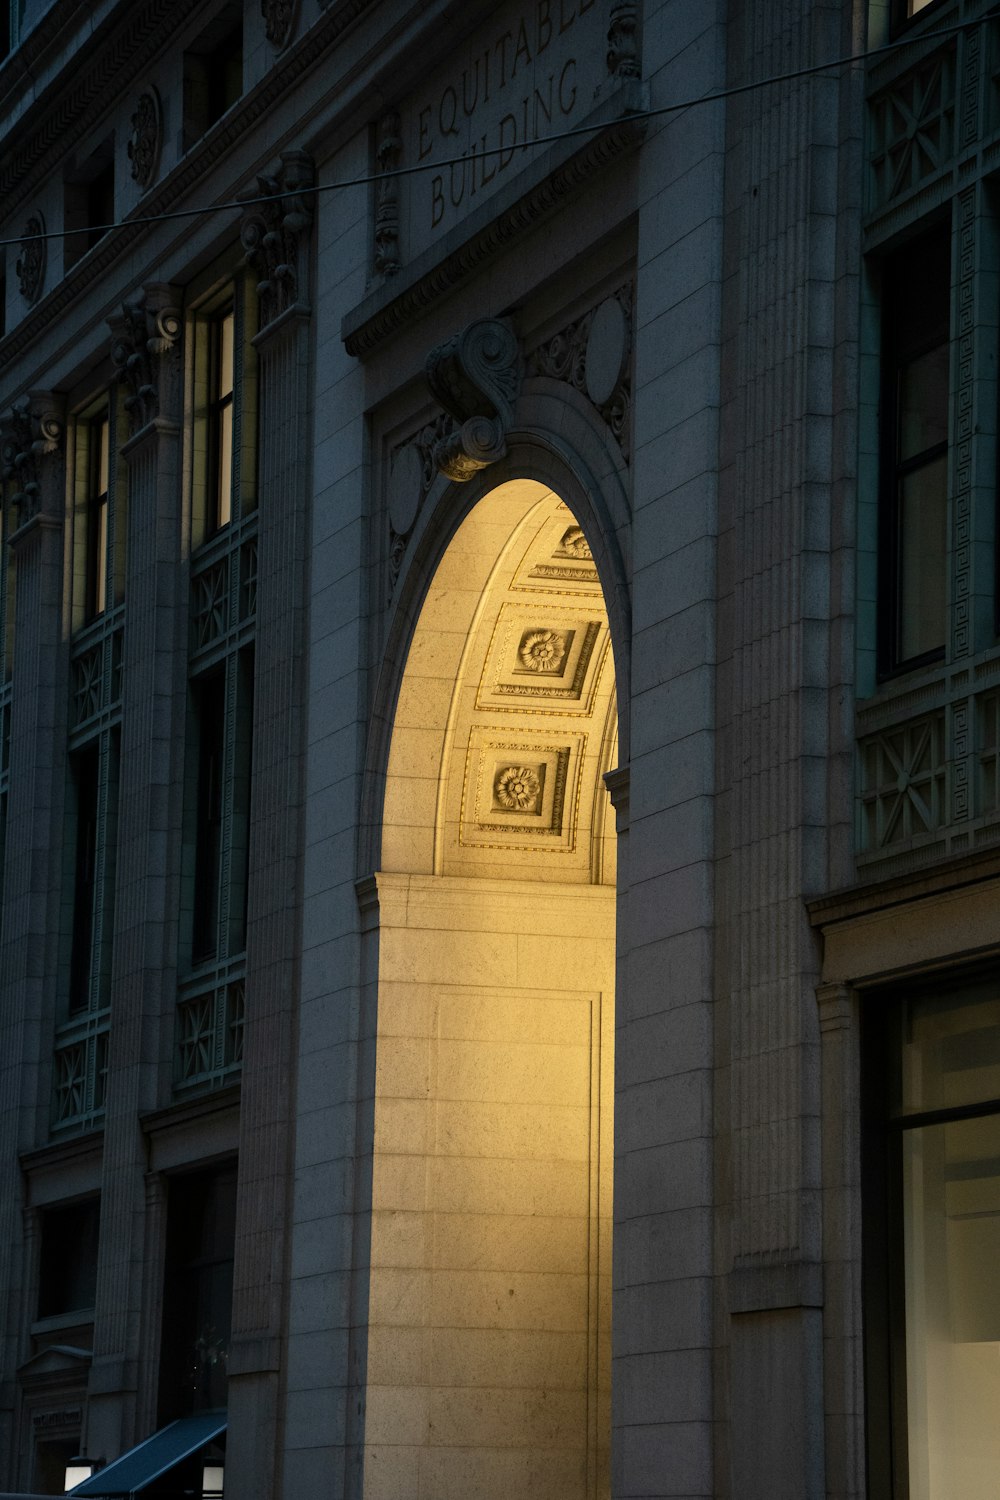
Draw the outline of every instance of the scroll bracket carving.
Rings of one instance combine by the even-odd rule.
[[[479,320],[431,351],[426,363],[426,379],[433,395],[458,424],[457,430],[436,442],[433,455],[436,468],[456,482],[467,482],[481,469],[506,456],[508,435],[520,382],[519,353],[516,338],[508,323],[498,320]]]

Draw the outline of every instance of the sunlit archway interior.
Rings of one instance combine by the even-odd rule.
[[[474,505],[437,567],[414,630],[396,708],[387,770],[378,894],[378,959],[371,1263],[366,1382],[364,1492],[366,1500],[543,1495],[549,1500],[593,1500],[608,1494],[615,881],[615,832],[602,774],[616,764],[617,716],[608,616],[595,563],[573,512],[551,489],[527,480],[502,484]]]

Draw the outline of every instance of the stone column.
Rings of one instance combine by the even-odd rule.
[[[140,1362],[148,1356],[140,1344],[146,1160],[138,1113],[157,1104],[164,1027],[173,1016],[175,998],[186,638],[181,559],[181,445],[183,398],[180,295],[173,287],[152,283],[111,320],[112,356],[123,383],[131,433],[121,452],[128,469],[126,577],[117,865],[111,995],[112,1000],[94,1355],[90,1386],[89,1431],[90,1450],[114,1457],[148,1432],[156,1413],[136,1406]]]
[[[64,406],[61,397],[35,391],[19,400],[3,425],[3,469],[7,495],[15,510],[11,540],[15,570],[14,628],[8,814],[4,856],[2,926],[0,930],[0,1371],[11,1371],[27,1351],[17,1347],[22,1333],[21,1303],[29,1273],[21,1252],[21,1186],[18,1153],[45,1140],[49,1119],[52,1030],[56,1003],[58,948],[51,935],[59,931],[67,694],[62,591],[65,507]],[[13,1485],[16,1439],[12,1426],[15,1392],[12,1382],[0,1384],[0,1471]]]
[[[243,1080],[241,1105],[232,1338],[229,1367],[230,1442],[226,1487],[247,1500],[277,1493],[279,1371],[281,1367],[295,1091],[295,1007],[298,990],[299,906],[305,730],[304,636],[309,468],[309,235],[313,218],[306,199],[281,197],[248,209],[241,230],[248,263],[258,282],[260,328],[254,340],[259,359],[258,575]],[[284,153],[279,176],[259,181],[276,193],[311,183],[312,165],[302,152]]]

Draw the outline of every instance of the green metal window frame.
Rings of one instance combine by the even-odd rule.
[[[103,1120],[106,1087],[118,808],[118,781],[124,618],[124,545],[125,519],[119,447],[124,435],[117,386],[100,403],[77,416],[75,438],[72,616],[78,627],[71,641],[67,792],[72,830],[65,856],[61,962],[62,1019],[56,1024],[51,1128],[55,1135],[94,1128]],[[109,432],[106,497],[95,493],[95,440],[106,417]],[[91,871],[82,879],[79,816],[82,801],[87,800],[93,822]],[[105,581],[104,607],[94,614],[92,580],[102,574]],[[96,500],[104,509],[103,527],[94,529],[93,514]],[[103,556],[95,560],[92,547],[100,544]],[[85,950],[80,952],[83,931],[87,934]],[[88,910],[81,914],[79,902],[86,901]]]
[[[175,1042],[174,1087],[181,1094],[222,1086],[240,1075],[246,974],[246,919],[257,574],[255,356],[250,343],[253,307],[248,286],[238,279],[208,306],[195,322],[195,416],[192,527],[203,539],[191,557],[188,725],[186,751],[181,957]],[[231,410],[231,505],[227,519],[220,520],[211,484],[219,469],[220,396],[216,387],[221,320],[233,314],[233,356]]]

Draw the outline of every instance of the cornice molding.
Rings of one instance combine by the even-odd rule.
[[[373,8],[378,0],[340,0],[321,17],[302,39],[277,59],[265,78],[218,122],[195,149],[188,153],[132,211],[136,217],[146,218],[175,209],[191,188],[202,181],[211,168],[229,152],[259,120],[272,114],[277,102],[367,10]],[[50,324],[121,255],[149,230],[145,225],[131,223],[126,218],[121,227],[108,233],[0,342],[0,367],[19,357]],[[233,238],[238,235],[238,212],[233,209]]]

